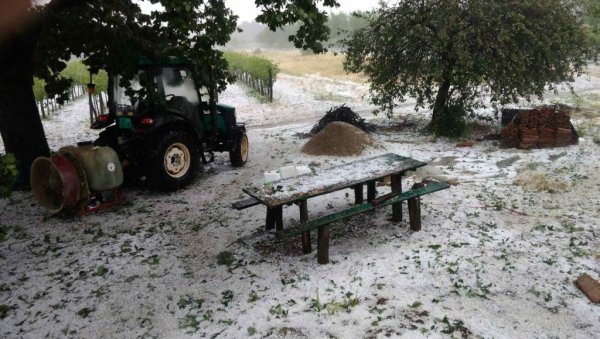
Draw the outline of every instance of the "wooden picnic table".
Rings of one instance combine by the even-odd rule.
[[[276,228],[279,233],[283,228],[282,206],[286,205],[297,204],[300,210],[300,224],[306,224],[309,220],[307,204],[307,199],[349,188],[354,189],[356,205],[364,204],[364,185],[367,185],[367,203],[376,203],[376,182],[391,176],[391,197],[402,193],[401,179],[404,173],[426,165],[426,163],[406,157],[391,153],[387,153],[379,156],[351,162],[319,171],[315,173],[279,180],[272,183],[272,187],[258,186],[243,189],[243,191],[267,207],[266,225],[267,231]],[[318,227],[318,251],[319,263],[328,263],[329,227]],[[399,222],[402,218],[402,199],[392,205],[392,221]],[[306,230],[302,232],[303,253],[310,253],[311,249],[310,238],[310,230]]]

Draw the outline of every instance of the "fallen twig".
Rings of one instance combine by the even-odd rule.
[[[506,210],[513,213],[523,216],[529,216],[528,214],[523,212],[517,211],[516,210],[504,207],[503,207],[500,209]],[[483,208],[492,208],[499,209],[496,206],[484,205]]]

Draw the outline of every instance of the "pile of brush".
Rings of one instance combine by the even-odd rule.
[[[332,108],[326,113],[324,117],[317,122],[313,127],[309,133],[310,135],[314,135],[318,133],[326,127],[329,123],[334,122],[341,122],[349,124],[354,126],[368,133],[375,130],[375,126],[371,124],[366,123],[364,118],[362,118],[350,108],[344,105]]]

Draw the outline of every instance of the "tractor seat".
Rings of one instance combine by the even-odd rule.
[[[190,103],[185,97],[181,96],[174,96],[167,101],[165,106],[168,111],[180,115],[187,116],[191,114],[193,110]]]

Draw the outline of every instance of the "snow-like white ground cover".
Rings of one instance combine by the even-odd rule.
[[[220,101],[237,106],[239,119],[249,121],[250,160],[244,168],[230,168],[226,154],[220,155],[188,188],[168,195],[133,189],[126,191],[127,204],[113,210],[80,218],[51,217],[25,192],[16,192],[9,200],[0,200],[0,229],[6,239],[0,243],[0,336],[7,338],[74,337],[90,338],[267,337],[347,338],[396,337],[597,338],[600,331],[600,308],[586,299],[572,283],[583,272],[600,279],[600,178],[600,147],[592,143],[565,148],[526,151],[501,149],[493,142],[481,142],[470,148],[456,148],[454,142],[424,136],[410,129],[372,134],[379,146],[356,158],[310,157],[298,152],[305,139],[298,138],[331,106],[342,103],[335,93],[357,93],[347,97],[347,104],[360,111],[371,108],[363,98],[367,90],[361,85],[334,82],[316,77],[281,76],[276,85],[276,103],[263,105],[239,86],[231,86]],[[329,265],[319,266],[314,253],[303,256],[298,238],[281,243],[264,230],[265,208],[260,206],[241,211],[230,209],[231,203],[244,196],[240,189],[261,183],[263,172],[287,165],[311,165],[315,170],[389,152],[408,156],[434,165],[404,182],[405,189],[424,175],[446,176],[459,182],[455,187],[422,198],[423,231],[413,234],[404,223],[393,225],[389,208],[334,224]],[[81,99],[43,123],[52,149],[95,137],[88,128],[86,101]],[[309,200],[309,214],[314,217],[351,205],[353,193],[344,191]],[[523,177],[545,181],[541,192],[515,183]],[[284,225],[298,223],[298,207],[284,207]],[[580,125],[598,123],[598,113],[576,121]],[[582,82],[578,88],[599,90]],[[374,122],[393,124],[378,118]]]

